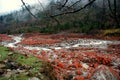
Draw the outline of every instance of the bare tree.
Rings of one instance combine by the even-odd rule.
[[[59,0],[55,5],[54,3],[55,6],[52,5],[51,8],[55,7],[57,8],[55,9],[58,9],[60,13],[56,14],[52,14],[48,16],[51,17],[53,17],[51,18],[58,16],[66,14],[69,14],[78,12],[84,9],[95,2],[97,0],[89,0],[89,2],[83,6],[78,8],[74,7],[76,4],[81,2],[81,0],[76,1],[75,0],[72,4],[68,5],[69,4],[71,0],[63,0],[64,3],[59,2]],[[21,0],[23,4],[30,14],[35,17],[29,9],[29,7],[28,9],[24,1],[22,0]],[[42,5],[39,0],[38,0],[42,8],[44,9]],[[52,6],[53,6],[54,7],[52,7]]]
[[[58,4],[56,4],[56,7],[59,10],[59,13],[56,14],[51,14],[51,16],[56,17],[56,16],[65,15],[65,14],[71,14],[71,13],[75,13],[78,12],[86,8],[87,7],[94,3],[96,0],[90,0],[88,1],[89,2],[84,5],[84,6],[81,7],[79,6],[77,8],[76,5],[79,5],[81,1],[81,0],[77,0],[77,1],[71,2],[71,3],[70,2],[71,0],[65,0],[63,1],[64,3],[63,4],[62,3],[58,5]],[[60,2],[59,2],[60,3]],[[69,4],[70,3],[70,4]]]
[[[31,15],[32,16],[36,19],[38,18],[32,13],[23,0],[21,0],[21,1],[27,10]]]
[[[112,5],[110,4],[112,4],[111,0],[107,0],[108,2],[108,6],[111,14],[110,15],[115,21],[118,27],[120,27],[120,26],[117,16],[117,0],[114,0],[113,3],[113,8],[112,10]]]
[[[73,0],[75,1],[71,0],[57,0],[56,2],[49,6],[49,10],[45,10],[45,9],[42,4],[42,2],[41,4],[39,0],[38,1],[40,5],[43,9],[45,11],[47,12],[45,12],[47,17],[49,17],[53,19],[59,24],[60,24],[58,20],[55,18],[58,16],[69,14],[71,14],[79,12],[88,7],[89,7],[95,3],[95,1],[99,1],[97,0]],[[107,0],[109,10],[111,14],[110,16],[113,18],[117,25],[118,26],[120,26],[118,17],[116,16],[118,16],[117,13],[117,7],[116,3],[117,5],[117,0]],[[32,13],[26,5],[24,1],[22,0],[21,0],[23,4],[28,11],[32,16],[36,18],[36,16],[32,14]],[[105,10],[106,9],[107,9],[105,4],[105,0],[103,2],[104,12]],[[84,1],[86,1],[83,5],[82,2]]]

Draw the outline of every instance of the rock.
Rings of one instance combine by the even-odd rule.
[[[0,69],[0,74],[1,76],[4,72],[4,70]]]
[[[17,72],[21,73],[26,71],[24,70],[17,69]]]
[[[91,80],[120,80],[120,77],[118,73],[114,70],[113,69],[103,65],[101,65],[97,67],[92,76],[90,79]]]
[[[10,55],[11,55],[14,53],[12,52],[7,53]]]
[[[83,67],[86,69],[90,68],[89,67],[86,63],[83,63],[82,66]]]
[[[28,80],[41,80],[39,78],[35,77],[32,78]]]
[[[75,75],[74,80],[85,80],[84,77],[80,76],[76,76]]]
[[[3,75],[7,78],[9,78],[12,74],[12,72],[7,72],[7,73]]]
[[[7,69],[7,72],[10,72],[11,70],[12,69]]]
[[[0,62],[0,69],[6,66],[4,65],[6,64],[1,64]]]

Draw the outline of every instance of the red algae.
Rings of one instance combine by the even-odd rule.
[[[43,50],[39,52],[40,51],[34,50],[29,50],[22,48],[14,48],[14,51],[19,51],[21,53],[29,56],[31,54],[39,58],[40,59],[50,62],[53,66],[56,72],[57,77],[62,79],[59,80],[64,80],[64,76],[62,75],[69,76],[68,74],[71,74],[72,75],[74,80],[84,80],[92,78],[95,72],[100,65],[104,65],[106,68],[106,65],[109,69],[109,71],[117,77],[118,77],[118,79],[116,80],[119,80],[119,76],[118,72],[113,71],[112,65],[111,65],[114,60],[114,57],[111,56],[111,54],[107,54],[91,52],[85,51],[87,52],[73,51],[71,53],[71,50],[63,49],[59,50],[59,53],[57,50],[53,51],[45,51]],[[81,65],[85,63],[86,63],[86,65]],[[88,68],[85,68],[85,66],[88,66]],[[56,54],[56,58],[55,56]],[[120,71],[119,69],[116,70],[119,70]],[[117,59],[117,56],[116,57]],[[117,73],[117,76],[116,75]]]
[[[12,41],[13,40],[12,37],[9,36],[5,34],[0,34],[0,42],[5,41]]]
[[[105,78],[107,80],[120,80],[120,68],[119,64],[120,60],[120,56],[119,51],[120,53],[119,44],[118,47],[115,45],[110,45],[108,49],[91,48],[79,47],[66,48],[62,48],[58,50],[54,49],[51,48],[50,51],[42,50],[35,50],[37,49],[31,50],[27,49],[23,47],[19,47],[13,48],[10,47],[9,49],[22,54],[27,55],[27,56],[32,55],[42,60],[49,61],[47,62],[51,63],[54,68],[55,71],[58,78],[58,80],[98,80],[100,74],[101,79]],[[37,33],[38,34],[33,34],[29,35],[29,34],[24,35],[24,39],[18,44],[25,45],[33,45],[31,46],[40,45],[44,45],[49,44],[49,45],[53,44],[60,43],[63,41],[69,40],[73,40],[81,38],[93,38],[93,36],[85,35],[85,36],[77,34],[58,35],[53,34],[49,35],[47,34],[45,35]],[[1,36],[5,36],[7,35],[3,35]],[[94,38],[96,38],[95,35]],[[110,74],[111,76],[108,75]],[[6,39],[5,37],[4,39]],[[105,77],[102,77],[103,76]]]

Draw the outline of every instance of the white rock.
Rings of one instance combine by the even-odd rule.
[[[28,80],[41,80],[39,78],[35,77],[32,78]]]
[[[82,63],[82,66],[86,69],[90,68],[89,67],[86,63]]]

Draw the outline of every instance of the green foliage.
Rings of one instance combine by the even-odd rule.
[[[42,33],[56,33],[58,31],[54,29],[57,29],[52,27],[54,26],[47,26],[40,29],[41,34]]]
[[[9,34],[14,34],[27,33],[35,32],[39,32],[40,28],[41,27],[35,26],[23,26],[25,27],[21,27],[11,31],[11,33],[9,30]]]

